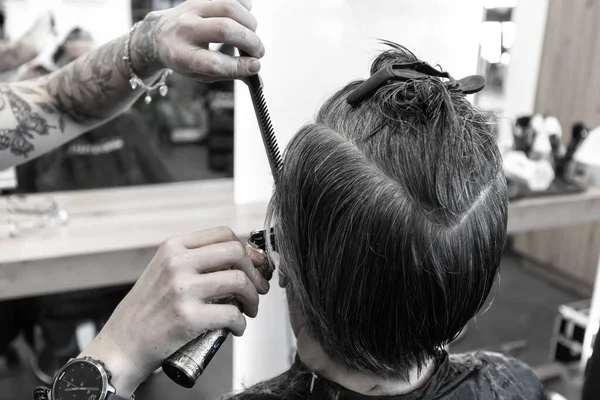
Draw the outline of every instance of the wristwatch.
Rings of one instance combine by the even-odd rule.
[[[111,384],[111,375],[102,362],[88,357],[84,357],[70,360],[66,365],[62,367],[56,375],[53,382],[51,392],[53,400],[129,400],[115,394],[116,390]]]

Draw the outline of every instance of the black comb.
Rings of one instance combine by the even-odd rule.
[[[276,139],[264,96],[261,79],[258,74],[249,77],[245,80],[249,88],[250,93],[255,112],[269,163],[275,182],[277,182],[278,173],[282,165],[282,159]],[[241,56],[250,56],[245,52],[240,50]]]

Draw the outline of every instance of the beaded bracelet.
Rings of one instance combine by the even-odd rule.
[[[136,90],[138,87],[143,89],[146,93],[144,100],[146,104],[150,104],[152,100],[151,92],[158,89],[161,96],[164,97],[168,94],[168,89],[166,82],[168,76],[172,74],[172,70],[166,69],[162,74],[158,82],[151,86],[147,85],[134,71],[130,56],[130,44],[133,33],[141,22],[141,21],[133,25],[129,32],[128,32],[125,44],[123,60],[125,60],[129,69],[130,77],[129,83],[130,83],[132,90]]]

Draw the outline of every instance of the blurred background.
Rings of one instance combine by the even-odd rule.
[[[451,347],[452,352],[486,348],[515,356],[534,366],[549,388],[569,399],[577,399],[600,314],[600,296],[594,296],[600,250],[600,78],[594,72],[600,68],[600,1],[538,0],[293,0],[259,0],[253,8],[267,52],[261,67],[265,93],[280,146],[284,147],[300,126],[310,121],[321,102],[349,80],[367,77],[370,62],[382,48],[379,37],[404,44],[422,59],[460,78],[476,73],[486,76],[487,87],[469,100],[490,114],[502,153],[510,194],[509,241],[491,308],[477,317]],[[6,400],[27,398],[36,384],[50,375],[94,335],[146,264],[157,245],[167,236],[224,224],[233,226],[241,237],[260,226],[273,184],[248,91],[243,82],[204,84],[173,75],[168,80],[168,94],[147,104],[141,98],[130,111],[55,151],[19,167],[0,172],[5,236],[0,238],[0,391]],[[5,0],[2,40],[14,41],[25,35],[42,12],[50,9],[55,16],[55,32],[46,39],[36,59],[0,77],[3,81],[25,79],[47,74],[100,45],[120,36],[149,12],[175,6],[182,1],[152,0]],[[286,320],[284,292],[275,287],[261,305],[261,315],[251,322],[244,337],[228,341],[192,392],[174,386],[164,375],[158,374],[139,389],[140,398],[210,398],[275,375],[288,367],[295,347]],[[46,221],[15,222],[15,215],[33,210]],[[233,55],[236,50],[216,43],[210,48]]]

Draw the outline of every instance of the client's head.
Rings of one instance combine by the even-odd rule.
[[[494,135],[486,116],[471,105],[462,94],[447,87],[439,78],[389,83],[355,107],[347,103],[346,98],[361,82],[351,82],[332,96],[320,109],[314,122],[300,129],[287,148],[281,173],[269,210],[269,223],[273,225],[290,307],[302,314],[312,335],[331,358],[355,370],[382,376],[406,378],[409,372],[439,354],[442,347],[453,339],[482,306],[494,282],[506,237],[507,201],[506,184]],[[418,61],[413,54],[401,46],[395,46],[377,57],[371,68],[371,74],[388,65]]]

